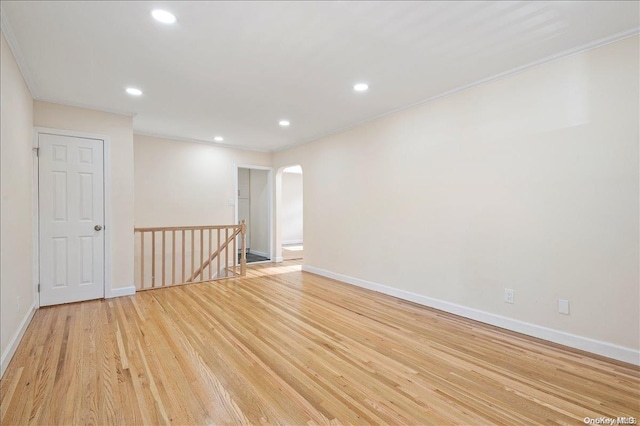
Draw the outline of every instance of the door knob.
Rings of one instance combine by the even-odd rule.
[[[94,228],[97,231],[101,231],[103,229],[101,225],[95,225]]]

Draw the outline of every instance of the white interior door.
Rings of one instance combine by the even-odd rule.
[[[104,168],[103,141],[99,140],[57,135],[39,134],[39,218],[40,240],[40,305],[44,306],[100,298],[104,297],[104,203],[103,172]]]

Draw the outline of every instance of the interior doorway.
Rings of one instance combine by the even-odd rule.
[[[301,260],[304,255],[303,232],[303,176],[302,169],[300,165],[283,168],[281,176],[280,226],[281,232],[281,251],[283,260]]]
[[[269,262],[272,258],[271,251],[272,242],[271,235],[271,168],[256,166],[237,166],[236,219],[237,224],[244,219],[247,226],[246,239],[247,263]]]
[[[105,210],[105,190],[107,182],[104,177],[106,140],[65,131],[38,131],[37,136],[38,160],[38,179],[33,183],[37,186],[38,248],[39,306],[44,306],[102,298],[105,296],[106,260],[108,253],[106,249],[107,236],[105,230],[106,219]]]

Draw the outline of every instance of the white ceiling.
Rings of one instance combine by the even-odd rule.
[[[637,1],[418,2],[293,2],[31,1],[2,1],[3,29],[14,49],[35,98],[103,110],[133,113],[135,132],[209,142],[217,135],[225,136],[225,144],[260,150],[275,150],[312,140],[491,77],[571,51],[638,32],[640,9]],[[161,7],[177,15],[178,23],[169,27],[153,20],[150,11]],[[123,92],[127,86],[139,87],[145,94],[136,99]],[[354,93],[352,84],[363,81],[371,86],[367,93]],[[289,129],[277,126],[282,117],[292,121]]]

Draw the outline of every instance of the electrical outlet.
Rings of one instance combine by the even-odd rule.
[[[513,304],[514,302],[514,290],[512,289],[505,288],[504,297],[504,301],[507,303]]]
[[[564,299],[559,299],[558,301],[558,305],[559,313],[567,315],[569,315],[569,301]]]

